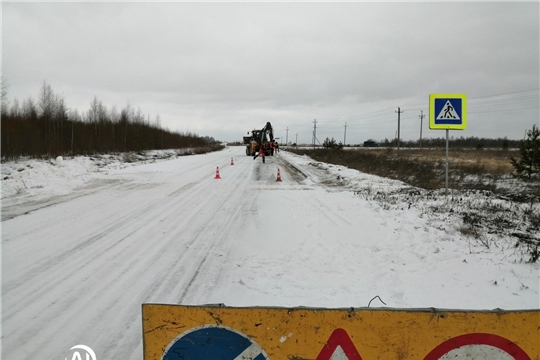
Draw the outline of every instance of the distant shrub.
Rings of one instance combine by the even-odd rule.
[[[327,137],[323,143],[323,147],[327,149],[335,149],[339,150],[343,148],[343,145],[340,141],[338,144],[334,138],[330,139]]]
[[[124,153],[123,156],[123,161],[127,163],[131,163],[136,162],[136,158],[134,154],[130,152],[128,153]]]

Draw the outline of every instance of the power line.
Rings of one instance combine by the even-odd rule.
[[[502,113],[538,109],[538,101],[540,94],[531,92],[535,91],[538,92],[540,88],[536,88],[511,92],[467,98],[468,114],[472,114],[491,113],[498,112]],[[368,112],[363,114],[324,119],[321,128],[325,131],[336,128],[334,123],[348,120],[347,126],[350,126],[350,133],[354,136],[365,132],[367,128],[375,126],[385,126],[394,122],[395,118],[391,115],[391,111],[396,108],[389,108],[381,110]],[[405,110],[409,113],[403,117],[403,120],[411,121],[415,124],[416,115],[411,114],[415,111],[422,111],[421,126],[422,127],[423,112],[429,110],[429,103],[406,105],[398,108],[398,148],[401,134],[400,123],[401,118],[400,116]],[[316,136],[316,121],[315,119],[313,133],[313,145],[317,141]],[[344,144],[346,140],[347,127],[345,127]],[[511,105],[520,107],[518,108],[504,108]],[[405,131],[409,133],[410,129]]]
[[[395,108],[388,108],[388,109],[376,111],[374,112],[357,115],[344,117],[327,119],[323,119],[323,121],[328,122],[336,122],[346,120],[350,120],[355,118],[362,117],[379,114],[380,113],[392,110]]]
[[[480,99],[499,96],[508,95],[526,92],[540,90],[540,88],[535,88],[537,89],[533,89],[518,91],[514,92],[504,93],[494,95],[490,95],[477,97],[467,98],[468,102],[470,101],[474,102],[474,100],[479,99]],[[402,107],[419,106],[426,106],[426,104],[416,104],[412,105],[405,105]],[[530,96],[539,96],[537,95],[527,95]],[[406,109],[409,110],[417,110],[415,109]],[[504,99],[499,99],[502,100],[506,100]],[[498,99],[493,99],[496,100]]]
[[[538,109],[540,107],[538,106],[535,106],[531,107],[524,107],[508,109],[499,109],[493,110],[477,111],[467,112],[470,114],[486,113],[497,112],[519,111],[526,110],[534,109]]]
[[[482,106],[494,104],[498,104],[514,102],[528,101],[537,100],[540,98],[540,95],[531,95],[529,96],[519,97],[502,99],[484,100],[476,102],[473,100],[470,101],[470,105],[468,106]]]
[[[480,107],[490,105],[502,104],[506,104],[519,101],[528,102],[536,100],[540,95],[530,95],[528,96],[511,98],[503,99],[496,99],[479,102],[474,103],[474,98],[467,99],[471,101],[468,105],[469,108]],[[337,122],[346,119],[350,121],[365,120],[374,120],[378,118],[382,118],[389,115],[390,109],[387,109],[378,111],[359,115],[333,119],[325,119],[325,123]],[[422,107],[414,108],[407,108],[406,110],[410,111],[421,110],[425,110],[429,107],[428,104],[418,104],[414,105],[407,105],[403,107],[406,107],[423,105]]]
[[[473,99],[477,99],[489,97],[493,97],[498,96],[507,95],[521,93],[525,92],[532,91],[540,90],[540,88],[534,88],[536,89],[523,90],[514,92],[498,94],[494,95],[490,95],[478,97],[473,98]]]

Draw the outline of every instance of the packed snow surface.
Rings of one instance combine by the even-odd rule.
[[[429,204],[396,203],[392,207],[358,194],[360,190],[395,192],[409,187],[403,183],[320,162],[284,151],[263,161],[244,155],[244,147],[228,147],[219,152],[170,158],[166,162],[150,151],[141,161],[125,163],[120,156],[59,158],[47,161],[29,160],[2,164],[2,354],[4,359],[63,359],[71,347],[81,343],[91,347],[99,359],[142,359],[141,303],[158,303],[196,305],[223,303],[228,306],[331,307],[366,307],[374,297],[370,307],[469,309],[539,309],[539,265],[525,262],[508,239],[489,247],[464,235],[455,216],[428,212]],[[276,181],[278,168],[283,182]],[[218,166],[221,179],[215,179]]]

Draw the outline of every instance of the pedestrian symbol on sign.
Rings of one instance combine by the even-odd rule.
[[[437,120],[451,119],[455,119],[459,120],[460,118],[449,100],[447,100],[443,108],[438,115],[436,119]]]
[[[223,326],[209,325],[205,325],[187,331],[180,335],[169,344],[164,353],[162,360],[204,359],[223,360],[269,360],[268,356],[260,346],[244,334],[234,329]]]

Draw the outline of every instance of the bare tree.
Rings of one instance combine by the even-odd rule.
[[[99,120],[99,112],[100,104],[97,98],[97,96],[95,96],[93,100],[90,104],[90,108],[88,111],[88,120],[93,124],[97,124]]]
[[[68,118],[68,110],[66,106],[64,96],[57,95],[55,102],[55,115],[54,115],[56,126],[56,138],[59,144],[59,151],[63,151],[64,147],[63,145],[64,141],[64,126]]]
[[[54,94],[51,86],[45,80],[40,91],[39,100],[39,107],[41,111],[41,116],[45,123],[45,141],[47,152],[50,152],[51,148],[51,130],[50,132],[52,118],[54,114],[55,107],[54,98]]]
[[[127,121],[130,122],[134,122],[134,109],[129,102],[128,102],[125,109],[127,117]]]
[[[133,109],[129,102],[128,103],[126,107],[127,108],[122,109],[121,114],[120,120],[121,122],[125,122],[124,139],[123,144],[123,151],[126,151],[127,147],[127,142],[128,124],[132,121],[133,117]]]
[[[112,132],[112,139],[114,145],[115,139],[115,124],[119,122],[119,114],[116,105],[113,105],[110,110],[109,115],[109,117],[111,122]]]
[[[71,123],[71,128],[70,147],[70,153],[73,154],[74,150],[74,127],[76,122],[82,122],[82,118],[77,109],[70,111],[69,115],[69,119]]]
[[[37,119],[38,113],[37,107],[32,97],[29,97],[29,98],[23,101],[22,110],[23,115],[25,118],[32,119]]]
[[[139,124],[144,124],[144,121],[145,117],[140,107],[138,107],[137,112],[135,115],[134,122],[134,123]]]
[[[68,117],[71,122],[81,122],[82,120],[78,110],[76,109],[72,110],[70,110],[68,114]]]
[[[17,118],[21,117],[22,113],[21,108],[19,104],[19,102],[17,98],[16,97],[13,101],[13,103],[10,110],[10,114],[13,118],[17,119]]]
[[[0,79],[0,88],[1,94],[0,92],[1,107],[0,111],[2,116],[4,116],[8,114],[8,110],[9,102],[7,97],[9,86],[6,81],[2,76]]]
[[[99,102],[96,95],[93,100],[90,104],[90,108],[88,111],[88,120],[92,125],[94,129],[93,150],[98,150],[99,146],[99,130],[101,106],[100,100]]]
[[[54,110],[54,105],[55,107],[54,100],[55,100],[53,91],[51,86],[45,80],[40,91],[39,100],[39,107],[41,111],[41,116],[47,119],[53,118]]]
[[[109,121],[107,111],[107,109],[105,105],[103,105],[102,101],[99,101],[98,108],[98,119],[100,124],[103,124]]]

